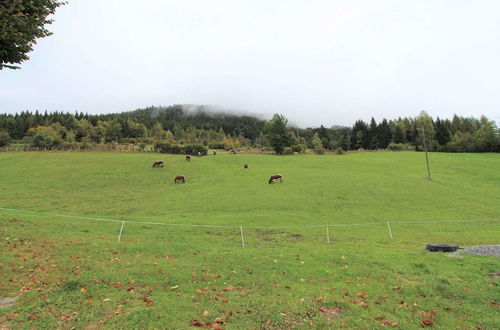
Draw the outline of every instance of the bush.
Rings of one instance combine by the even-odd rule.
[[[283,152],[283,154],[288,155],[289,155],[293,154],[293,149],[290,147],[285,147]]]
[[[171,144],[164,142],[155,142],[154,149],[162,153],[179,154],[192,154],[197,155],[199,151],[203,155],[207,155],[208,149],[201,144],[192,144],[183,146],[175,144]]]
[[[292,147],[291,147],[293,151],[293,152],[302,153],[305,151],[306,147],[305,145],[298,144],[296,145],[292,145]]]
[[[200,153],[205,156],[206,155],[208,150],[206,147],[201,144],[192,144],[184,146],[184,153],[187,154],[192,154],[196,155],[199,153]]]
[[[335,154],[340,155],[345,154],[345,151],[341,148],[339,147],[335,149]]]
[[[408,144],[402,143],[397,143],[391,142],[388,147],[389,150],[394,151],[410,151],[410,150],[414,151],[415,149],[415,147]]]
[[[51,126],[37,126],[39,127],[29,129],[28,134],[31,138],[31,145],[34,147],[48,148],[55,147],[61,144],[62,140],[57,131]]]
[[[210,141],[208,144],[208,146],[212,149],[225,149],[225,146],[224,141]]]
[[[10,144],[11,140],[11,138],[10,136],[6,131],[0,130],[0,147],[2,147],[6,145]]]

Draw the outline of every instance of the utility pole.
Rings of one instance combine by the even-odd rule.
[[[423,137],[423,141],[425,153],[427,169],[428,173],[428,179],[431,180],[432,180],[430,168],[429,163],[427,150],[426,143],[426,136],[425,132],[424,125],[422,125]]]

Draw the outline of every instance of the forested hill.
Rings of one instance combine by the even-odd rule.
[[[225,133],[233,136],[243,136],[251,140],[253,140],[258,137],[264,126],[265,120],[259,119],[254,116],[248,115],[241,115],[218,110],[208,106],[198,105],[175,105],[167,107],[154,106],[143,109],[138,109],[133,111],[104,115],[100,115],[101,119],[115,120],[122,119],[130,119],[137,123],[143,124],[150,130],[155,124],[160,123],[165,130],[175,131],[179,128],[187,129],[189,127],[205,130],[213,130],[218,131],[221,127]]]
[[[186,146],[196,144],[215,149],[229,149],[244,147],[266,149],[272,148],[278,153],[303,152],[309,148],[320,154],[328,150],[338,152],[350,150],[376,150],[380,149],[403,150],[422,150],[426,138],[428,150],[451,152],[500,152],[500,131],[494,122],[484,117],[478,118],[454,116],[450,119],[432,118],[424,112],[413,118],[384,119],[377,123],[373,117],[369,123],[359,120],[351,127],[334,126],[329,128],[322,126],[314,128],[290,128],[286,117],[275,114],[269,122],[256,116],[218,111],[209,106],[183,105],[173,105],[166,107],[150,107],[127,112],[94,115],[81,113],[43,112],[24,112],[13,114],[0,114],[0,147],[15,143],[44,148],[75,148],[94,144],[119,143],[152,146],[158,143],[165,143],[179,151],[179,146]]]

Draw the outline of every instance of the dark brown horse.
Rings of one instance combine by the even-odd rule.
[[[216,152],[217,151],[213,150],[213,155],[216,156]]]
[[[230,154],[236,154],[236,150],[232,149],[231,151],[230,149]]]
[[[164,165],[164,161],[156,161],[154,162],[152,167],[154,168],[157,167],[163,167]]]
[[[186,161],[190,161],[191,160],[191,156],[190,155],[186,155],[186,159],[185,157]]]
[[[244,164],[244,169],[248,169],[248,164]]]
[[[281,184],[283,182],[282,175],[280,174],[276,174],[271,176],[268,183],[270,184],[274,182],[274,181],[279,179]]]
[[[174,182],[175,184],[180,183],[185,183],[185,176],[181,175],[177,176],[176,176],[174,180]]]

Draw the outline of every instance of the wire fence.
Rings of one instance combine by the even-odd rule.
[[[297,226],[262,226],[187,224],[177,223],[127,220],[59,214],[9,208],[0,208],[0,211],[11,214],[19,214],[77,220],[82,221],[72,228],[82,228],[92,222],[108,223],[112,227],[106,226],[106,231],[115,231],[116,242],[122,244],[128,242],[142,242],[147,238],[148,242],[163,242],[167,241],[195,242],[199,240],[219,242],[223,239],[224,244],[243,248],[252,247],[279,246],[301,242],[310,242],[328,244],[362,242],[389,242],[393,241],[427,243],[444,241],[456,244],[470,245],[477,244],[497,244],[500,236],[500,218],[484,219],[409,221],[388,221],[360,223],[349,223]],[[63,220],[63,225],[68,223]],[[72,225],[76,224],[75,220]]]

